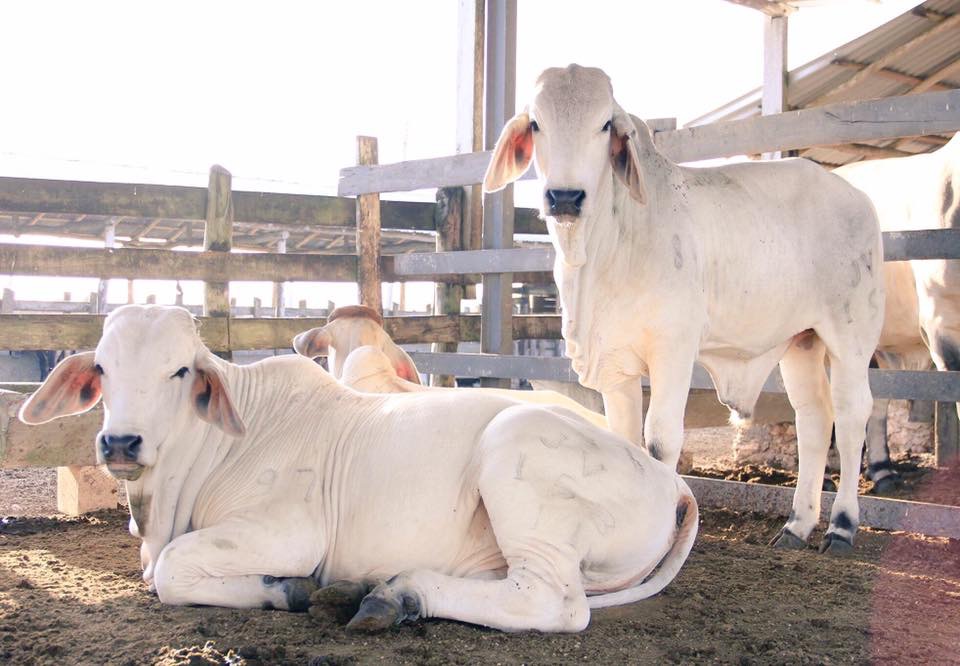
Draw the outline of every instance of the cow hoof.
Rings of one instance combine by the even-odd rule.
[[[808,546],[805,541],[791,532],[785,526],[769,544],[775,548],[782,549],[790,549],[799,550],[804,549]]]
[[[851,541],[839,534],[832,532],[828,532],[822,539],[818,552],[836,556],[849,555],[853,550],[853,545]]]
[[[894,492],[898,485],[896,476],[890,475],[874,482],[872,494],[879,495],[885,495]]]
[[[363,599],[357,612],[345,627],[348,632],[368,633],[382,631],[401,621],[401,609],[400,604],[386,600],[381,597],[369,595]]]
[[[318,589],[316,584],[311,578],[288,578],[283,580],[282,587],[286,597],[288,609],[294,612],[306,612],[310,608],[311,602],[311,595]]]
[[[310,600],[312,604],[309,611],[312,617],[319,617],[330,614],[334,615],[339,622],[346,622],[358,612],[362,601],[370,589],[369,585],[360,582],[341,580],[319,589],[312,593]]]
[[[828,492],[837,492],[837,486],[831,477],[825,476],[823,480],[822,486],[822,490]]]

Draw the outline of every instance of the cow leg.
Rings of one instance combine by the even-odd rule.
[[[427,570],[417,570],[397,575],[378,586],[365,597],[357,613],[347,625],[347,630],[364,631],[378,631],[400,622],[429,617],[445,618],[490,627],[504,631],[536,630],[546,632],[574,632],[583,630],[589,622],[590,612],[586,596],[581,584],[576,558],[570,560],[570,566],[557,577],[557,572],[539,572],[531,564],[511,567],[506,578],[495,580],[454,577]]]
[[[866,434],[867,477],[874,482],[874,492],[881,494],[893,489],[897,476],[890,459],[888,444],[887,419],[889,400],[875,398],[871,415],[867,425]]]
[[[632,442],[640,446],[644,446],[643,425],[643,391],[641,378],[631,378],[602,393],[604,409],[611,431],[623,436]]]
[[[833,417],[828,384],[824,364],[825,346],[817,336],[800,344],[793,342],[780,361],[781,375],[791,404],[796,414],[799,471],[791,515],[771,544],[781,548],[803,548],[807,538],[819,519],[823,477],[830,440]]]
[[[851,548],[859,520],[858,486],[866,425],[873,408],[873,401],[869,385],[868,360],[853,353],[840,357],[831,350],[830,356],[831,374],[830,387],[835,416],[836,442],[840,458],[841,469],[840,482],[831,513],[830,525],[821,544],[821,552],[841,553]]]
[[[234,519],[222,524],[187,533],[173,540],[162,550],[156,563],[154,582],[161,603],[176,605],[206,605],[236,608],[271,608],[302,611],[308,608],[310,594],[318,588],[311,576],[322,554],[317,535],[305,527],[306,522],[291,520],[287,517],[298,512],[289,511],[288,515],[272,520]]]
[[[644,427],[645,442],[650,455],[675,469],[679,459],[683,442],[684,413],[691,382],[696,352],[684,352],[684,345],[677,345],[678,350],[670,353],[654,353],[648,363],[650,373],[651,397]]]

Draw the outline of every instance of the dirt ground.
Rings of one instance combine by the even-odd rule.
[[[145,590],[140,580],[137,540],[126,532],[127,515],[118,509],[79,519],[51,518],[5,519],[0,528],[0,662],[15,664],[195,664],[518,663],[960,663],[960,541],[862,531],[853,555],[844,559],[822,556],[812,549],[801,552],[778,552],[765,545],[779,528],[780,520],[720,511],[704,511],[699,541],[679,577],[659,596],[637,604],[595,612],[589,629],[578,635],[505,634],[447,621],[425,621],[371,637],[349,635],[331,618],[312,619],[309,615],[272,611],[166,607]]]

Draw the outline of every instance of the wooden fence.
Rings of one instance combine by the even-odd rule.
[[[515,282],[549,282],[553,250],[504,249],[484,250],[455,243],[439,243],[439,247],[466,247],[465,251],[380,256],[374,238],[380,228],[438,230],[458,228],[448,218],[464,213],[446,197],[442,205],[380,201],[379,193],[439,187],[458,187],[480,183],[490,154],[480,153],[376,166],[376,142],[361,138],[357,166],[342,170],[338,197],[231,192],[229,174],[218,167],[212,168],[209,188],[69,182],[0,178],[0,210],[25,213],[62,212],[203,220],[210,235],[204,253],[137,249],[69,249],[22,245],[0,245],[0,274],[204,280],[209,285],[202,333],[207,344],[217,351],[287,347],[295,332],[324,323],[323,318],[234,318],[224,304],[221,285],[233,280],[357,282],[368,299],[379,298],[379,282],[432,279],[461,285],[478,281],[478,275],[509,274]],[[836,105],[702,127],[656,132],[654,141],[671,159],[683,161],[897,137],[951,132],[960,129],[960,90]],[[230,253],[230,222],[246,220],[282,225],[344,226],[346,219],[356,219],[358,256]],[[78,349],[94,347],[100,333],[101,315],[0,314],[0,349]],[[416,353],[417,364],[426,372],[480,376],[576,380],[566,359],[447,353]],[[450,313],[423,317],[387,318],[387,329],[396,341],[451,343],[480,339],[481,326],[502,327],[502,321]],[[960,401],[960,373],[871,371],[871,384],[876,396]],[[887,260],[960,258],[960,229],[889,233],[885,238]],[[513,316],[512,338],[560,338],[560,323],[556,315]],[[0,427],[0,466],[12,449],[40,440],[29,431]],[[535,210],[515,210],[515,233],[544,233]],[[953,536],[960,536],[959,508],[947,517]],[[703,372],[695,373],[693,388],[713,388]],[[774,393],[784,391],[776,373],[764,389]],[[6,396],[8,415],[19,398]]]

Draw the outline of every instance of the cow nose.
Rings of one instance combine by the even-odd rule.
[[[550,215],[568,215],[579,216],[581,212],[581,207],[586,195],[583,190],[561,189],[548,189],[546,192],[546,197],[549,208]]]
[[[136,461],[143,440],[141,436],[137,435],[110,435],[109,434],[101,436],[101,450],[104,460],[109,461],[117,461],[118,458],[126,462]]]

